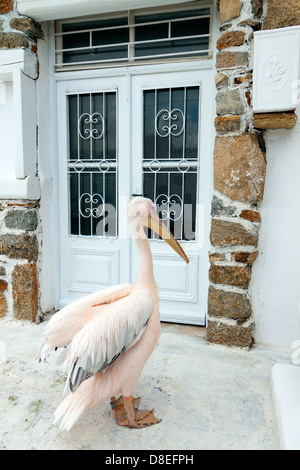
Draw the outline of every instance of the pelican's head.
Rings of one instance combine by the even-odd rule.
[[[157,214],[156,206],[150,199],[139,196],[133,198],[129,204],[128,209],[128,216],[131,232],[134,239],[145,238],[144,227],[151,229],[156,233],[172,247],[182,258],[188,265],[189,261],[187,256],[179,243],[170,232],[165,225],[159,218]]]

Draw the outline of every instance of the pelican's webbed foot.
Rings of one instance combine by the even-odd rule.
[[[111,399],[110,404],[113,411],[113,415],[114,417],[117,421],[121,418],[125,416],[126,414],[124,406],[124,398],[125,397],[121,396],[117,399],[116,397],[111,397]],[[140,401],[140,397],[136,398],[132,398],[132,400],[133,406],[135,410],[138,410],[139,405]]]
[[[128,398],[124,397],[123,400],[123,415],[116,419],[117,424],[120,426],[125,426],[131,428],[137,428],[135,429],[151,426],[157,424],[162,421],[154,416],[154,410],[138,410],[136,404],[138,403],[131,397]]]

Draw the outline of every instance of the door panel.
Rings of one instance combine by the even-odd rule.
[[[105,79],[66,81],[58,84],[58,157],[60,184],[60,246],[61,306],[87,293],[119,283],[130,282],[130,243],[127,237],[120,237],[120,226],[127,226],[127,216],[121,208],[120,201],[129,200],[130,190],[129,165],[129,143],[125,141],[129,133],[126,78],[122,77],[113,80]]]
[[[205,324],[207,289],[207,278],[201,279],[199,267],[201,263],[207,267],[206,259],[208,247],[202,243],[206,239],[204,221],[209,215],[206,210],[209,206],[210,196],[201,183],[209,176],[209,167],[204,163],[207,150],[204,139],[209,138],[210,128],[204,124],[211,105],[203,96],[211,96],[210,86],[205,79],[205,73],[190,72],[172,74],[142,75],[133,78],[132,90],[133,96],[132,128],[136,131],[132,141],[135,160],[133,179],[134,192],[150,198],[156,205],[160,217],[182,245],[190,259],[188,266],[155,234],[148,232],[153,257],[155,277],[158,285],[161,303],[161,315],[163,320],[200,324]],[[135,247],[132,247],[132,276],[136,277],[138,269]]]
[[[178,255],[173,255],[168,252],[165,254],[153,253],[154,263],[155,278],[159,288],[161,301],[162,300],[181,302],[197,302],[198,296],[198,288],[196,280],[197,280],[198,256],[194,254],[189,254],[190,263],[189,266],[182,262]],[[176,272],[176,277],[169,274],[173,272]]]
[[[85,248],[81,250],[77,249],[71,250],[71,261],[72,265],[71,274],[70,291],[77,292],[93,292],[106,287],[118,284],[118,250],[105,250],[107,251],[94,250]]]

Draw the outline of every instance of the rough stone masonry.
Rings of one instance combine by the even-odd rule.
[[[0,0],[0,48],[4,48],[8,49],[15,48],[27,48],[37,54],[37,40],[43,37],[43,33],[40,25],[35,22],[30,18],[20,15],[17,10],[17,2],[12,0]]]
[[[0,318],[8,315],[12,315],[18,319],[34,321],[37,317],[39,292],[38,286],[39,240],[38,234],[40,230],[38,216],[39,203],[30,201],[14,201],[8,200],[1,202],[0,209]]]
[[[300,0],[287,0],[283,3],[278,0],[218,0],[218,6],[221,23],[220,34],[217,44],[216,106],[217,116],[215,121],[216,135],[214,154],[214,191],[211,214],[212,215],[210,241],[211,241],[208,304],[208,340],[217,343],[248,348],[253,344],[255,336],[255,328],[249,291],[253,264],[258,256],[259,229],[261,220],[259,210],[263,198],[267,164],[262,129],[292,128],[298,122],[295,113],[275,113],[263,115],[253,115],[252,106],[253,38],[254,30],[292,26],[300,23]]]

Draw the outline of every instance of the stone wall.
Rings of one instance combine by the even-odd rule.
[[[263,24],[263,29],[273,29],[300,25],[300,4],[299,0],[286,0],[282,1],[278,0],[268,0],[267,10]]]
[[[26,48],[36,53],[37,53],[37,39],[43,37],[42,30],[38,24],[34,22],[31,18],[25,17],[19,14],[16,8],[16,1],[10,0],[0,0],[0,48]]]
[[[38,282],[38,274],[40,227],[38,214],[39,202],[27,201],[12,201],[1,201],[0,206],[0,318],[7,316],[19,319],[32,321],[37,320],[38,312],[39,295]]]
[[[253,116],[252,105],[253,37],[254,30],[291,26],[300,23],[300,0],[285,0],[283,9],[283,2],[278,0],[219,0],[218,5],[221,22],[220,37],[217,42],[216,79],[217,94],[216,99],[217,116],[215,122],[217,136],[215,141],[214,160],[214,193],[212,203],[211,241],[208,304],[208,340],[217,343],[248,348],[253,344],[255,336],[255,326],[253,318],[249,287],[251,280],[252,266],[258,255],[259,228],[261,220],[259,209],[264,193],[264,187],[267,164],[262,129],[273,128],[292,128],[296,123],[297,117],[292,113]]]

